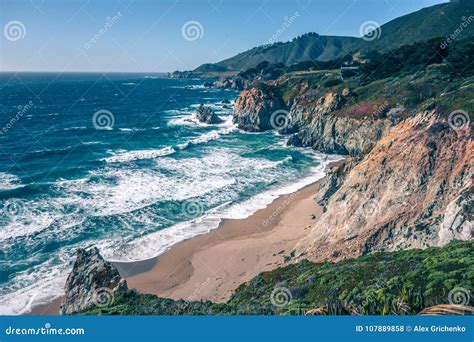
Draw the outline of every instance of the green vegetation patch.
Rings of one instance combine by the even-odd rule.
[[[458,303],[473,305],[474,275],[474,241],[467,242],[454,242],[443,248],[435,247],[424,250],[411,250],[389,253],[377,253],[335,263],[315,263],[304,261],[268,272],[263,272],[247,283],[240,286],[227,304],[218,304],[208,301],[178,301],[138,293],[133,291],[117,296],[111,306],[104,308],[96,308],[80,313],[87,315],[298,315],[316,309],[325,314],[402,315],[416,314],[424,308],[437,304]],[[276,290],[283,289],[285,295],[282,306],[276,297]]]

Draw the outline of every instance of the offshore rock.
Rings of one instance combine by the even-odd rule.
[[[77,250],[77,257],[72,270],[67,279],[65,289],[65,295],[61,307],[61,314],[71,314],[75,313],[96,307],[104,307],[112,305],[114,298],[118,293],[127,292],[128,288],[126,280],[121,278],[120,274],[113,264],[104,260],[96,246],[88,250],[82,249]]]
[[[201,122],[208,124],[218,124],[222,122],[222,120],[208,107],[201,104],[198,108],[196,112],[196,118]]]

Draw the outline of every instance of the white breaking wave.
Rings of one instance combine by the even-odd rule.
[[[324,170],[328,163],[340,160],[340,156],[334,156],[327,158],[323,155],[316,154],[314,158],[322,161],[319,165],[313,168],[310,175],[297,182],[293,182],[278,188],[272,189],[256,195],[245,201],[238,203],[226,202],[194,220],[183,222],[129,242],[121,240],[110,240],[101,244],[101,251],[107,259],[114,261],[123,261],[127,262],[145,260],[162,254],[175,244],[182,241],[207,232],[218,227],[222,219],[242,219],[250,216],[258,210],[266,207],[278,197],[282,195],[289,194],[317,181],[325,176]],[[191,158],[194,165],[187,163],[182,169],[171,161],[161,160],[156,162],[172,170],[188,170],[193,173],[203,169],[209,171],[211,175],[220,173],[223,165],[236,169],[248,170],[252,168],[263,170],[261,176],[268,174],[268,170],[284,161],[271,162],[266,160],[258,160],[251,166],[244,160],[224,154],[213,160]]]
[[[2,172],[0,172],[0,191],[3,190],[11,190],[19,188],[24,186],[21,182],[20,178],[15,175]]]
[[[85,126],[75,126],[71,127],[68,127],[63,129],[64,131],[77,130],[85,130],[88,128]]]
[[[118,128],[119,131],[126,132],[134,132],[145,131],[148,129],[146,128]],[[158,129],[154,127],[152,128],[150,129]]]
[[[188,177],[177,174],[169,176],[155,170],[126,168],[101,170],[92,174],[92,178],[100,180],[90,181],[73,181],[65,182],[61,185],[60,189],[69,200],[69,204],[82,208],[89,216],[106,216],[117,215],[132,212],[160,201],[181,201],[190,198],[202,196],[210,192],[231,184],[235,181],[230,178],[225,178],[219,175],[206,177],[197,182],[195,177]],[[169,159],[166,164],[179,167],[174,159]]]
[[[190,146],[191,145],[195,145],[219,139],[220,135],[217,131],[213,131],[206,134],[204,134],[196,138],[192,139],[191,140],[181,144],[176,145],[180,149],[184,149]]]
[[[25,314],[31,311],[32,307],[44,304],[48,304],[53,300],[58,298],[64,295],[64,285],[68,275],[71,270],[77,248],[89,246],[92,242],[85,244],[76,245],[61,249],[58,253],[45,262],[37,265],[30,269],[17,273],[11,281],[1,289],[0,304],[0,315],[18,315]]]
[[[143,150],[131,151],[115,153],[113,156],[102,159],[108,163],[121,163],[134,161],[146,159],[154,159],[159,157],[166,156],[172,154],[176,152],[172,147],[164,147],[166,148],[151,150]]]

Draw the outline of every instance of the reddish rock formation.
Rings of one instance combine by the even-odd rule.
[[[449,127],[443,117],[434,110],[419,113],[415,116],[402,121],[391,129],[360,162],[350,164],[342,174],[343,180],[335,181],[333,176],[328,178],[332,184],[327,184],[321,188],[317,198],[321,204],[326,204],[325,212],[305,239],[299,243],[298,250],[299,254],[314,261],[332,260],[358,256],[364,253],[378,251],[391,251],[410,248],[422,248],[430,246],[443,246],[453,239],[466,240],[473,238],[472,223],[468,220],[469,209],[472,205],[472,175],[474,171],[474,143],[471,137],[471,128],[467,127],[462,131],[457,131]]]
[[[286,107],[283,101],[277,96],[272,95],[270,92],[261,90],[257,88],[251,88],[242,92],[234,104],[234,123],[237,123],[238,127],[247,131],[251,131],[253,132],[274,129],[270,122],[271,115],[278,110],[285,109]]]

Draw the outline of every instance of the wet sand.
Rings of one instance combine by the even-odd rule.
[[[305,236],[310,227],[322,213],[322,208],[313,200],[316,192],[324,178],[291,194],[280,196],[265,208],[257,211],[247,218],[225,220],[216,228],[207,233],[186,240],[175,245],[158,257],[142,261],[125,263],[115,262],[120,274],[127,279],[129,287],[139,291],[173,299],[198,300],[211,300],[217,302],[228,301],[237,287],[264,271],[269,271],[286,264],[291,261],[293,249],[297,242]],[[33,308],[29,315],[58,315],[62,298],[58,298],[49,304],[40,305]],[[329,164],[328,168],[336,167],[344,161],[340,161]]]
[[[256,212],[248,218],[222,221],[219,227],[205,234],[194,237],[177,244],[159,257],[144,261],[128,263],[116,263],[121,273],[127,280],[129,287],[142,292],[175,299],[196,300],[211,300],[217,302],[228,301],[237,287],[253,278],[261,272],[272,270],[285,264],[291,260],[293,248],[300,239],[305,236],[309,227],[322,214],[322,208],[313,200],[322,179],[294,193],[282,196],[273,201],[269,206]],[[334,167],[341,162],[337,162],[328,167]]]

